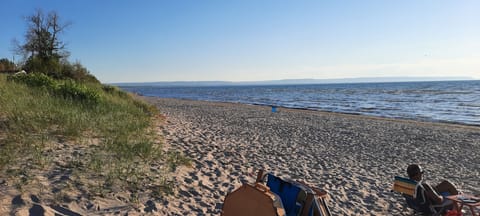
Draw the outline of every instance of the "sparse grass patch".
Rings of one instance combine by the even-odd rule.
[[[167,153],[167,159],[170,171],[175,171],[178,166],[191,166],[191,160],[183,155],[179,152],[175,151],[170,151],[168,152]]]

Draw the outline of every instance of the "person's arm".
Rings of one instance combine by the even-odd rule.
[[[433,187],[426,183],[423,183],[423,185],[425,189],[425,193],[428,198],[429,199],[434,201],[435,203],[440,204],[443,202],[443,197],[438,194],[433,188]]]

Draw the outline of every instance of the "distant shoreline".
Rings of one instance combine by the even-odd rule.
[[[378,84],[385,83],[432,82],[453,82],[457,81],[460,82],[477,81],[479,80],[469,77],[431,77],[433,78],[425,77],[412,78],[404,77],[392,77],[390,78],[357,78],[335,79],[295,79],[279,80],[257,81],[181,81],[170,81],[148,82],[123,82],[109,83],[109,84],[121,87],[122,86],[128,87],[139,86],[173,87],[208,87],[241,86],[264,86],[287,85],[296,85],[339,84],[365,84],[374,83]]]

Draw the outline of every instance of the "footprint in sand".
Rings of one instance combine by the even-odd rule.
[[[199,179],[196,173],[192,172],[190,173],[189,174],[189,175],[192,179],[196,181],[199,180]]]
[[[29,209],[29,215],[34,215],[41,216],[45,214],[45,211],[43,207],[39,205],[35,204]]]
[[[40,199],[35,195],[31,195],[30,197],[33,202],[35,203],[39,203],[40,201]]]
[[[13,204],[11,205],[17,206],[21,206],[25,205],[25,203],[23,199],[22,200],[21,195],[18,195],[13,198],[11,203]]]
[[[189,198],[192,197],[190,193],[186,191],[182,190],[179,190],[178,192],[181,196]]]
[[[188,184],[191,184],[195,181],[189,178],[185,178],[184,181],[184,182]]]
[[[147,201],[145,205],[146,207],[145,206],[144,211],[150,213],[154,211],[157,211],[158,210],[154,202],[150,200],[148,201]]]

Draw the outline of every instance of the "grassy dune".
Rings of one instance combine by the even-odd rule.
[[[181,164],[188,164],[188,160],[175,152],[166,152],[162,149],[161,140],[155,129],[163,120],[155,108],[129,94],[114,87],[92,83],[81,83],[65,80],[53,80],[47,77],[38,77],[19,79],[12,81],[4,75],[0,75],[0,179],[6,179],[19,189],[27,187],[35,182],[39,172],[47,174],[53,170],[62,170],[71,172],[71,179],[87,190],[87,195],[105,195],[109,192],[128,190],[135,194],[141,190],[145,193],[145,186],[149,185],[151,194],[158,196],[172,191],[172,184],[167,175],[172,169]],[[152,164],[159,168],[151,169]]]

